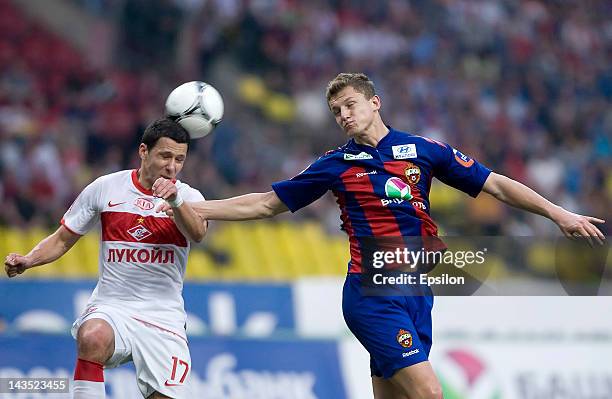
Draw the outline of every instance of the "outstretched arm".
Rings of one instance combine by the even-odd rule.
[[[283,212],[288,211],[288,209],[273,190],[265,193],[252,193],[222,200],[215,200],[190,203],[194,210],[203,218],[209,220],[218,220],[237,221],[259,219],[271,217]],[[168,205],[165,204],[157,210],[163,211],[169,214],[176,213],[172,211]]]
[[[15,253],[11,253],[5,257],[5,271],[9,277],[14,277],[28,269],[33,267],[46,264],[54,261],[67,252],[78,240],[81,236],[70,232],[67,228],[62,225],[52,234],[44,239],[30,251],[27,255],[23,256]]]
[[[596,239],[601,245],[605,237],[601,232],[593,223],[605,223],[605,221],[594,217],[580,215],[568,211],[552,203],[528,187],[518,182],[500,174],[491,173],[483,186],[483,190],[498,199],[514,207],[522,209],[548,218],[555,222],[566,237],[570,238],[575,237],[586,237],[591,243],[591,237]]]
[[[226,199],[222,200],[214,200],[197,203],[192,204],[197,213],[205,219],[235,221],[259,219],[271,217],[288,210],[288,209],[273,190],[265,193],[252,193]]]

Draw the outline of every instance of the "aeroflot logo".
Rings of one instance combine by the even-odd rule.
[[[373,159],[372,155],[369,154],[365,152],[362,152],[356,155],[344,153],[344,160],[358,160]]]

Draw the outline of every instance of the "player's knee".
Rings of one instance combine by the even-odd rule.
[[[424,384],[419,390],[418,398],[422,399],[443,399],[443,392],[440,385],[437,381],[432,383]]]
[[[114,349],[114,334],[112,328],[105,321],[99,320],[90,320],[82,325],[79,329],[77,336],[78,356],[83,359],[100,363],[106,362],[111,355]]]

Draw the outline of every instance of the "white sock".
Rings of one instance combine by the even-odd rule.
[[[73,387],[73,399],[105,399],[105,386],[104,382],[99,382],[80,380],[75,380]]]

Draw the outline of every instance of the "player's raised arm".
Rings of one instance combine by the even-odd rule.
[[[271,217],[289,210],[273,190],[265,193],[252,193],[226,199],[190,203],[194,210],[203,218],[209,220],[220,220],[235,221],[261,219]],[[157,210],[176,215],[169,205],[165,204]]]
[[[14,277],[19,274],[30,268],[52,262],[59,258],[69,250],[78,240],[82,236],[70,232],[67,228],[62,225],[55,232],[44,239],[33,248],[28,254],[24,256],[14,253],[8,254],[5,259],[5,271],[9,277]]]
[[[593,223],[605,223],[605,221],[594,217],[580,215],[568,211],[552,203],[530,188],[518,182],[500,174],[491,173],[485,182],[483,190],[498,199],[514,207],[522,209],[548,218],[555,222],[566,237],[570,238],[575,237],[586,237],[589,241],[593,238],[602,244],[605,237]]]

